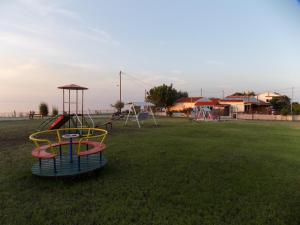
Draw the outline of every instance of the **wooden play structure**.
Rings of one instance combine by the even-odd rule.
[[[49,118],[41,123],[37,130],[37,131],[48,130],[58,129],[64,126],[69,128],[74,127],[86,128],[89,127],[95,127],[94,121],[88,113],[84,113],[84,91],[89,89],[75,84],[71,84],[69,85],[64,85],[57,88],[62,90],[62,114]]]
[[[143,124],[143,121],[148,120],[150,116],[151,117],[152,117],[154,123],[157,127],[157,122],[152,109],[151,107],[155,106],[151,103],[147,102],[130,102],[132,103],[128,103],[129,107],[128,113],[125,121],[124,126],[126,126],[130,118],[137,123],[138,127],[141,128],[141,124]]]

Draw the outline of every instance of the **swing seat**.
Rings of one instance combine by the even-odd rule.
[[[138,115],[138,119],[139,121],[146,120],[148,119],[149,115],[149,113],[147,112],[140,112]]]

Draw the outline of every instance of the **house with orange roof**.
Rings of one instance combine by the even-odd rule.
[[[174,106],[169,107],[168,110],[170,112],[183,112],[191,110],[195,105],[195,104],[198,100],[202,98],[203,97],[181,97],[183,98],[179,98],[173,105]]]
[[[182,112],[186,113],[192,111],[195,106],[199,106],[206,107],[211,109],[220,110],[222,113],[222,115],[229,115],[230,105],[228,104],[222,104],[220,103],[220,99],[216,98],[196,97],[184,97],[186,98],[181,98],[176,101],[173,106],[169,107],[168,110],[170,112]]]
[[[258,99],[257,96],[248,96],[244,95],[242,96],[228,96],[223,99],[220,99],[219,102],[221,104],[225,104],[230,105],[234,112],[239,113],[266,113],[269,109],[271,104]]]

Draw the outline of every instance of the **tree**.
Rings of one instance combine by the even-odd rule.
[[[293,114],[296,115],[300,115],[300,104],[297,102],[293,102]]]
[[[245,92],[241,93],[243,92],[236,92],[231,95],[234,96],[254,96],[257,94],[253,91],[249,91]]]
[[[39,108],[39,113],[43,116],[47,116],[49,112],[48,107],[48,106],[45,102],[41,102],[43,103],[40,103]]]
[[[56,106],[52,106],[52,116],[54,116],[58,115],[58,108]]]
[[[115,108],[120,112],[122,111],[120,110],[124,107],[124,103],[119,100],[116,102],[117,103],[110,105]]]
[[[175,88],[174,89],[172,84],[168,86],[169,85],[162,84],[164,85],[157,86],[150,89],[147,93],[147,100],[154,104],[157,107],[168,107],[174,104],[174,102],[178,99],[182,97],[188,97],[188,93],[187,92],[177,91]]]
[[[290,98],[284,95],[284,96],[273,97],[269,104],[271,104],[273,109],[277,112],[283,115],[285,115],[289,114],[290,110],[290,106],[291,102],[290,103]]]

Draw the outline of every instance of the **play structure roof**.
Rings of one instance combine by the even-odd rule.
[[[60,89],[75,90],[86,90],[89,88],[84,87],[74,84],[68,84],[70,85],[65,85],[57,87]]]

